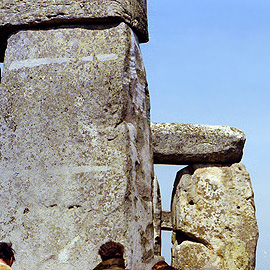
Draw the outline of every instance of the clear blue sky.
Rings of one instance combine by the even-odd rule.
[[[270,270],[270,168],[269,161],[270,139],[270,76],[269,72],[270,58],[270,0],[203,0],[184,1],[180,0],[148,0],[148,10],[150,42],[141,46],[147,73],[151,98],[151,122],[171,122],[224,125],[236,127],[245,132],[247,139],[242,162],[250,174],[255,195],[256,212],[260,235],[257,251],[257,270]],[[175,175],[179,167],[165,166],[166,170],[158,166],[156,170],[162,190],[164,208],[169,210],[171,191]],[[169,261],[170,242],[166,236],[164,254]]]

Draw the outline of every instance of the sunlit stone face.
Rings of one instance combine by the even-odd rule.
[[[46,30],[28,30],[20,31],[9,38],[6,53],[1,87],[0,106],[0,138],[1,164],[0,168],[1,198],[1,217],[3,238],[13,241],[17,252],[17,260],[28,269],[62,269],[69,270],[75,268],[79,256],[81,269],[92,269],[99,262],[98,251],[99,246],[109,239],[120,241],[126,246],[126,263],[131,269],[138,265],[143,269],[150,265],[153,259],[152,190],[152,158],[150,146],[149,101],[145,72],[140,53],[138,39],[129,26],[124,23],[114,25],[66,28]]]

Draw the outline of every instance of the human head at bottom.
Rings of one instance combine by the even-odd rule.
[[[124,246],[120,243],[112,241],[109,241],[100,246],[100,247],[98,252],[102,260],[103,261],[114,258],[123,258],[124,248]]]
[[[11,266],[15,260],[15,252],[13,248],[12,247],[12,243],[2,242],[0,242],[0,261],[1,261],[9,266]]]
[[[173,267],[169,265],[164,261],[160,261],[156,263],[152,268],[152,270],[178,270]]]

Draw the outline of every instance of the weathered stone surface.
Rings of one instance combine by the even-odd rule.
[[[230,166],[214,165],[195,165],[187,167],[179,172],[176,179],[173,196],[172,209],[172,223],[174,231],[173,265],[181,269],[207,269],[234,270],[238,269],[245,270],[255,269],[255,254],[258,235],[258,230],[255,215],[255,211],[253,193],[249,176],[245,168],[242,164],[234,164]]]
[[[92,269],[99,262],[98,249],[101,244],[110,239],[122,242],[126,247],[126,256],[128,269],[149,269],[154,255],[152,188],[153,169],[150,145],[149,98],[144,68],[137,39],[133,32],[124,22],[118,25],[36,31],[28,30],[19,32],[9,37],[0,92],[0,158],[1,240],[11,240],[17,252],[17,261],[19,265],[14,264],[14,270],[19,269]]]
[[[161,220],[161,226],[162,230],[166,230],[171,231],[173,229],[172,224],[171,215],[171,211],[162,211]]]
[[[172,250],[172,261],[175,268],[188,270],[191,269],[196,269],[201,270],[210,269],[212,270],[223,269],[225,268],[220,268],[221,262],[221,258],[215,254],[212,250],[207,248],[207,247],[200,243],[196,243],[189,241],[184,241],[180,246],[175,241]],[[234,267],[230,269],[235,269]]]
[[[1,0],[0,5],[0,44],[2,40],[2,53],[5,46],[4,43],[6,34],[17,29],[22,29],[28,27],[40,27],[49,25],[74,24],[82,23],[80,24],[103,22],[103,23],[124,21],[131,26],[138,36],[141,42],[148,42],[148,37],[147,14],[146,0],[90,0],[86,1],[82,0],[74,0],[70,1],[64,0]]]
[[[164,123],[152,123],[151,125],[154,156],[154,163],[159,164],[176,164],[181,165],[199,163],[233,163],[241,161],[245,140],[245,136],[243,132],[235,128],[224,126],[197,125],[193,124]]]

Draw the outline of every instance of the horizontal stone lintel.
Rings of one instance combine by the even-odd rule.
[[[3,61],[4,52],[6,47],[6,42],[10,33],[20,30],[30,28],[58,27],[64,25],[93,24],[101,24],[123,22],[127,23],[137,35],[140,42],[148,42],[148,29],[146,0],[121,0],[117,1],[111,0],[87,0],[89,1],[77,0],[70,1],[62,0],[56,0],[52,1],[46,0],[2,0],[0,3],[0,61]]]
[[[239,163],[242,157],[244,144],[246,139],[244,133],[236,128],[225,126],[198,125],[193,124],[167,123],[151,123],[152,137],[152,143],[154,154],[154,164],[172,164],[179,165],[213,163],[231,164],[232,163]]]

